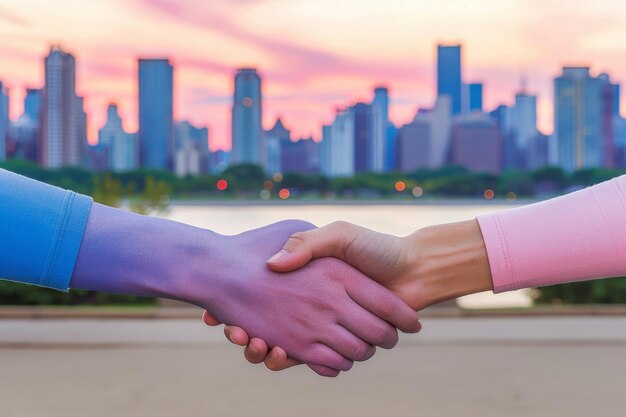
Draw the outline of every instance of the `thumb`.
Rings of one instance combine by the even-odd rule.
[[[288,272],[299,268],[307,264],[312,259],[323,257],[335,257],[344,260],[345,256],[346,250],[352,240],[355,233],[356,226],[346,222],[336,222],[321,228],[292,234],[281,250],[268,259],[267,263],[270,269],[277,272]]]

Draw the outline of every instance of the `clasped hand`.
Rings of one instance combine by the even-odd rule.
[[[300,221],[285,221],[228,238],[230,251],[222,264],[238,264],[238,274],[230,277],[228,268],[220,275],[220,298],[206,303],[198,302],[209,310],[203,315],[207,324],[224,323],[235,326],[229,332],[253,337],[264,347],[280,347],[279,353],[295,363],[305,363],[318,374],[325,376],[335,376],[341,371],[348,371],[355,361],[363,361],[372,357],[376,347],[391,348],[399,341],[396,328],[406,332],[417,332],[421,327],[415,310],[390,291],[341,260],[329,257],[308,262],[311,258],[292,263],[277,262],[270,270],[266,262],[289,239],[297,239],[300,233],[314,229],[311,224]],[[287,273],[275,272],[282,270],[294,270]]]

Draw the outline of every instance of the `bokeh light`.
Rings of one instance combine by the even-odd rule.
[[[513,192],[508,192],[506,196],[507,200],[510,201],[515,201],[517,198],[517,194]]]
[[[406,188],[406,186],[405,182],[401,181],[397,181],[395,184],[395,190],[399,192],[404,192]]]
[[[220,191],[225,191],[228,187],[228,183],[226,180],[222,179],[219,179],[216,184],[216,188]]]
[[[495,192],[491,189],[486,189],[484,192],[484,198],[488,200],[492,200],[495,196]]]
[[[273,177],[274,182],[281,182],[283,180],[283,176],[282,173],[278,172],[274,174]]]
[[[260,192],[260,198],[264,200],[268,200],[271,196],[271,192],[266,189],[265,189]]]
[[[274,185],[272,181],[266,180],[263,185],[264,190],[270,190],[272,189]]]
[[[423,190],[421,187],[417,186],[413,188],[412,191],[413,196],[417,197],[421,197],[423,194]]]
[[[279,192],[279,197],[284,200],[288,199],[290,197],[290,193],[288,189],[286,188],[282,188]]]

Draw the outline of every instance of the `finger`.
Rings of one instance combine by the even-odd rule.
[[[398,336],[396,328],[357,304],[353,303],[339,318],[339,324],[360,339],[370,344],[388,349],[394,347],[398,341]]]
[[[355,361],[365,361],[369,359],[376,353],[376,347],[362,340],[344,327],[340,325],[336,325],[323,340],[326,345],[348,359]]]
[[[234,344],[241,346],[245,346],[248,344],[249,340],[248,334],[241,328],[234,326],[225,326],[224,331],[226,338]]]
[[[205,324],[209,326],[216,326],[221,324],[218,320],[213,317],[209,312],[205,310],[203,313],[202,319]]]
[[[365,309],[406,333],[417,333],[421,328],[416,312],[398,297],[376,282],[368,279],[346,280],[346,290],[349,296],[357,303]]]
[[[278,371],[283,370],[300,364],[303,362],[288,357],[286,353],[281,347],[276,347],[271,349],[269,353],[265,358],[264,362],[267,368],[274,371]]]
[[[317,365],[309,364],[309,368],[311,369],[319,375],[325,377],[335,377],[339,375],[340,371],[322,366]]]
[[[268,352],[268,348],[266,344],[262,339],[256,338],[252,338],[246,346],[244,350],[244,355],[247,360],[251,363],[255,364],[262,363],[265,359]]]
[[[342,371],[348,371],[353,365],[354,362],[344,357],[328,346],[322,343],[315,343],[306,353],[304,356],[303,361],[310,364],[320,365]]]
[[[353,238],[359,228],[356,226],[346,222],[336,222],[320,228],[307,231],[294,233],[288,240],[280,251],[267,260],[268,267],[277,272],[288,272],[302,267],[312,259],[322,257],[334,257],[345,260],[345,254],[346,250]]]

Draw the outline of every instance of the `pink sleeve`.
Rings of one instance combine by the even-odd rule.
[[[484,238],[493,280],[494,292],[498,292],[570,282],[626,275],[626,175],[558,198],[497,213],[477,217]]]

